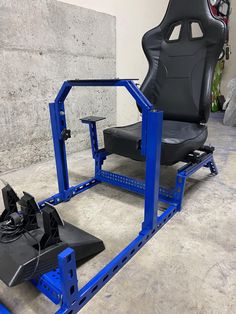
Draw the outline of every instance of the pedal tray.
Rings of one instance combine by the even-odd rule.
[[[104,250],[105,246],[101,240],[86,232],[64,221],[64,226],[59,226],[59,230],[61,242],[58,243],[39,251],[36,240],[40,241],[44,233],[42,215],[38,213],[37,219],[40,229],[30,231],[30,233],[35,239],[31,238],[26,232],[20,239],[14,242],[5,244],[0,243],[0,280],[10,287],[23,283],[25,281],[35,278],[56,268],[57,268],[58,264],[57,258],[59,253],[68,247],[69,247],[75,250],[76,258],[77,263],[81,263],[89,259]]]

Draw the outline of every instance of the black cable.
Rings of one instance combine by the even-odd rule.
[[[21,238],[21,237],[23,233],[23,223],[21,223],[17,225],[13,225],[10,220],[6,222],[2,222],[4,223],[0,224],[0,243],[4,243],[5,244],[14,242]]]
[[[38,251],[36,264],[33,272],[26,280],[32,279],[34,275],[35,274],[37,269],[39,265],[40,260],[41,248],[40,241],[29,232],[28,230],[24,229],[23,230],[37,243],[38,247]],[[25,232],[24,235],[26,238]]]

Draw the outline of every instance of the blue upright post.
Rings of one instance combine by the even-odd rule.
[[[174,197],[177,202],[178,205],[177,206],[178,211],[181,211],[182,207],[183,200],[184,196],[185,186],[187,177],[183,174],[182,173],[178,173],[176,177],[176,183]]]
[[[62,252],[58,255],[58,263],[60,274],[61,283],[62,297],[62,304],[61,308],[57,313],[57,314],[68,313],[67,312],[68,308],[69,309],[74,306],[72,305],[79,299],[78,283],[76,269],[76,264],[75,251],[70,248],[68,248]],[[70,311],[69,313],[78,313],[76,312]]]
[[[163,116],[163,112],[153,110],[148,112],[147,117],[148,121],[147,126],[147,135],[146,158],[146,181],[145,198],[145,202],[144,221],[142,226],[142,230],[148,230],[152,229],[156,226],[157,222],[159,191],[160,162],[161,152],[162,126]]]
[[[89,125],[90,136],[91,142],[92,155],[94,160],[95,160],[95,177],[97,173],[98,172],[102,169],[101,168],[102,164],[101,159],[98,153],[98,144],[97,131],[96,122],[90,122]]]
[[[98,149],[97,131],[96,124],[95,122],[91,122],[90,124],[89,122],[89,127],[91,143],[91,146],[93,158],[95,158],[95,154],[97,153]]]
[[[51,124],[53,140],[57,174],[59,193],[63,197],[63,192],[69,188],[69,182],[67,162],[66,153],[66,149],[64,140],[62,137],[62,132],[66,127],[65,111],[64,107],[64,103],[55,102],[49,105],[50,111]]]
[[[211,172],[213,175],[217,175],[218,174],[218,170],[214,160],[213,156],[212,154],[212,159],[211,160],[208,164],[209,167]]]

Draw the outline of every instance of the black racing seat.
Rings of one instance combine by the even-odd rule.
[[[200,147],[205,143],[208,134],[206,126],[194,123],[181,122],[179,121],[163,120],[163,127],[161,157],[161,163],[167,165],[172,165],[182,160],[189,153]],[[141,122],[127,126],[112,128],[104,130],[104,137],[106,150],[113,153],[139,161],[144,161],[145,159],[141,154],[141,129],[142,127]]]
[[[212,83],[216,64],[223,47],[226,36],[226,26],[223,21],[214,17],[211,11],[208,0],[170,0],[166,14],[160,25],[145,34],[142,42],[144,51],[149,63],[149,71],[141,87],[143,93],[155,108],[164,112],[161,164],[170,165],[182,160],[189,154],[203,146],[207,138],[207,128],[205,124],[209,118],[212,96]],[[105,151],[128,157],[135,160],[145,160],[145,157],[141,156],[141,122],[132,125],[121,127],[116,127],[104,130]]]

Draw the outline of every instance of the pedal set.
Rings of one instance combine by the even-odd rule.
[[[55,207],[46,202],[44,208],[40,210],[33,196],[23,191],[23,198],[19,198],[11,186],[8,183],[2,190],[3,200],[5,208],[0,217],[0,230],[1,236],[5,240],[0,242],[0,279],[8,286],[15,286],[27,280],[33,279],[58,267],[57,258],[60,253],[68,247],[70,247],[75,250],[76,257],[76,261],[80,264],[104,250],[105,246],[101,240],[86,232],[62,220]],[[11,235],[14,236],[11,240]]]

